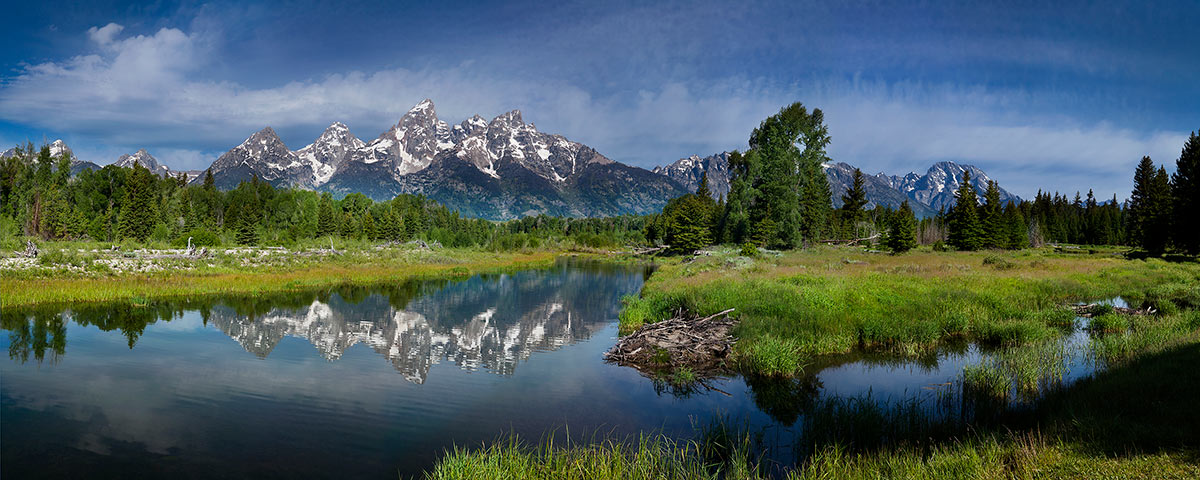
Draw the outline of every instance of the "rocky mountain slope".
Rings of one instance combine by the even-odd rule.
[[[408,111],[395,126],[368,143],[358,139],[341,123],[333,123],[312,144],[292,152],[268,126],[218,158],[211,167],[218,188],[231,188],[253,176],[277,186],[293,186],[340,194],[361,193],[378,200],[389,199],[400,193],[423,194],[469,216],[497,219],[507,219],[542,213],[567,216],[603,216],[629,213],[642,214],[658,211],[668,199],[686,192],[669,177],[615,162],[589,147],[558,135],[541,132],[532,124],[525,123],[519,110],[506,113],[488,121],[478,115],[452,126],[438,118],[433,102],[425,99]]]

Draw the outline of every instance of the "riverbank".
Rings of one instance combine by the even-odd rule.
[[[497,252],[469,249],[428,248],[412,244],[388,246],[342,245],[337,251],[316,249],[292,250],[264,248],[213,249],[201,256],[190,256],[181,251],[128,250],[120,252],[81,248],[44,247],[37,258],[27,259],[10,254],[0,272],[0,290],[4,291],[1,306],[5,308],[55,304],[123,301],[142,302],[153,299],[184,298],[229,294],[246,295],[283,292],[346,285],[370,285],[418,279],[465,276],[482,273],[547,267],[564,251]]]
[[[1063,389],[1050,392],[1032,409],[1002,410],[990,419],[961,423],[956,419],[935,419],[926,410],[903,404],[890,409],[860,399],[840,399],[807,407],[798,436],[790,443],[804,458],[795,465],[782,465],[761,461],[758,452],[761,433],[746,431],[730,420],[700,428],[694,439],[675,439],[657,434],[622,440],[582,441],[578,444],[526,443],[508,437],[478,448],[458,448],[447,452],[425,479],[539,478],[609,479],[614,478],[737,478],[741,479],[908,478],[1195,478],[1200,475],[1200,417],[1190,405],[1200,392],[1200,375],[1194,367],[1200,360],[1200,315],[1192,311],[1167,316],[1154,322],[1188,324],[1190,332],[1151,341],[1153,327],[1126,335],[1139,345],[1098,373]]]
[[[1076,315],[1066,304],[1121,296],[1135,306],[1144,305],[1169,314],[1185,306],[1200,304],[1200,262],[1170,263],[1159,259],[1129,260],[1110,252],[1064,254],[1048,249],[1011,252],[943,252],[919,251],[897,256],[846,247],[818,247],[810,249],[748,257],[731,248],[715,249],[707,254],[665,263],[649,279],[640,296],[628,298],[620,319],[621,333],[629,333],[646,324],[669,318],[682,309],[700,317],[734,308],[739,321],[733,332],[737,340],[731,362],[734,369],[749,375],[788,376],[798,374],[818,356],[867,349],[885,350],[903,355],[915,355],[949,339],[965,339],[986,345],[1016,346],[1058,336]]]

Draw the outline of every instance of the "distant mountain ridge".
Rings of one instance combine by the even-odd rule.
[[[961,184],[964,172],[970,172],[972,185],[981,199],[991,178],[983,171],[977,167],[949,162],[938,162],[931,166],[923,176],[913,172],[903,176],[891,176],[881,173],[873,175],[864,173],[864,188],[867,194],[868,208],[881,205],[897,208],[903,201],[908,200],[916,215],[922,218],[935,215],[940,209],[953,206],[955,199],[954,194]],[[729,195],[728,151],[702,158],[694,155],[653,170],[658,173],[674,179],[690,191],[696,191],[702,173],[708,172],[709,188],[717,196]],[[841,207],[841,198],[852,185],[855,167],[843,162],[822,165],[830,185],[832,203],[836,207]],[[1001,188],[1001,202],[1020,202],[1019,197]]]

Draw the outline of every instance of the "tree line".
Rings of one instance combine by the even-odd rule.
[[[646,239],[670,245],[676,252],[688,252],[714,244],[738,244],[757,247],[788,249],[819,242],[865,241],[901,253],[922,244],[961,250],[996,249],[1019,249],[1051,243],[1135,246],[1157,256],[1172,248],[1187,254],[1200,254],[1198,164],[1200,141],[1194,132],[1185,144],[1171,178],[1160,165],[1156,170],[1149,157],[1144,158],[1134,174],[1134,189],[1128,202],[1099,201],[1089,189],[1086,198],[1039,191],[1032,201],[1002,202],[999,187],[991,180],[980,197],[967,171],[956,193],[953,207],[918,221],[906,199],[897,209],[878,205],[868,210],[863,173],[856,169],[840,208],[833,209],[828,182],[821,165],[830,161],[824,152],[831,140],[820,109],[809,111],[799,102],[764,120],[750,135],[748,151],[729,154],[730,190],[728,197],[714,198],[703,175],[697,192],[670,200],[661,214],[647,219]]]
[[[377,201],[356,192],[339,199],[333,195],[295,188],[277,188],[254,177],[225,192],[215,188],[211,172],[206,172],[200,182],[189,182],[186,176],[162,177],[137,164],[130,169],[111,165],[70,175],[72,157],[52,156],[48,145],[37,149],[28,145],[17,147],[15,155],[0,162],[0,223],[15,233],[44,240],[149,241],[183,245],[190,237],[194,244],[291,245],[303,240],[328,237],[386,242],[420,239],[454,247],[479,247],[506,250],[537,247],[548,241],[568,241],[578,246],[599,247],[644,243],[645,217],[630,215],[605,218],[563,218],[540,215],[504,222],[462,217],[459,213],[420,195],[399,195],[387,201]]]

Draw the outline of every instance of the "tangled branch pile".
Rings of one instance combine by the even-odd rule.
[[[631,366],[643,372],[682,368],[686,367],[699,374],[714,373],[724,370],[726,360],[732,351],[733,340],[730,333],[736,321],[728,315],[734,310],[730,309],[704,318],[690,318],[681,312],[671,319],[644,325],[632,334],[619,339],[616,345],[605,354],[605,360],[625,366]]]

